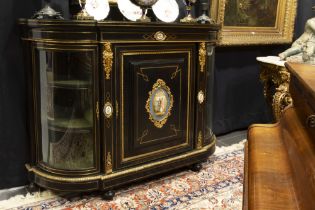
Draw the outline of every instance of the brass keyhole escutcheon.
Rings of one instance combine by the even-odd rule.
[[[306,123],[309,128],[315,128],[315,115],[311,115],[307,118]]]

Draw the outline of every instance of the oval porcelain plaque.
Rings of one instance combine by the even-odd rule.
[[[170,91],[170,89],[162,79],[158,79],[156,83],[153,85],[153,89],[149,93],[149,97],[146,104],[146,109],[149,114],[149,119],[153,122],[156,127],[161,128],[162,128],[171,114],[171,110],[173,106],[173,96]]]

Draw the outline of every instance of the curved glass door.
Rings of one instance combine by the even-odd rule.
[[[207,77],[207,81],[206,94],[205,98],[206,98],[206,107],[205,114],[206,112],[205,132],[204,136],[205,135],[204,139],[205,143],[210,143],[213,133],[212,128],[213,130],[213,97],[214,77],[214,61],[215,47],[211,45],[208,45],[207,50],[208,56],[207,60],[208,64],[208,70],[206,71]]]
[[[40,98],[38,112],[40,112],[42,161],[50,167],[63,170],[81,170],[94,167],[94,146],[93,111],[93,61],[93,52],[89,51],[63,51],[39,50],[37,54],[39,70],[39,91],[37,98]]]

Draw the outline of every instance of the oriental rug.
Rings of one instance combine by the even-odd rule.
[[[244,142],[227,147],[217,148],[215,154],[209,157],[207,161],[203,163],[203,168],[199,173],[188,170],[184,170],[179,173],[172,174],[159,179],[153,180],[125,188],[118,191],[113,201],[106,202],[102,200],[100,195],[96,194],[86,195],[81,196],[77,194],[55,194],[50,191],[46,191],[24,196],[16,196],[7,200],[0,202],[0,209],[63,209],[67,210],[76,209],[93,209],[110,210],[125,209],[140,210],[149,209],[153,210],[168,209],[190,209],[199,210],[203,209],[226,210],[239,210],[242,208],[243,174],[244,152]]]

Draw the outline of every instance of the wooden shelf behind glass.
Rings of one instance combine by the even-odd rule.
[[[48,82],[48,85],[51,87],[57,88],[74,89],[87,89],[91,88],[91,81],[81,80],[55,80],[57,81]]]

